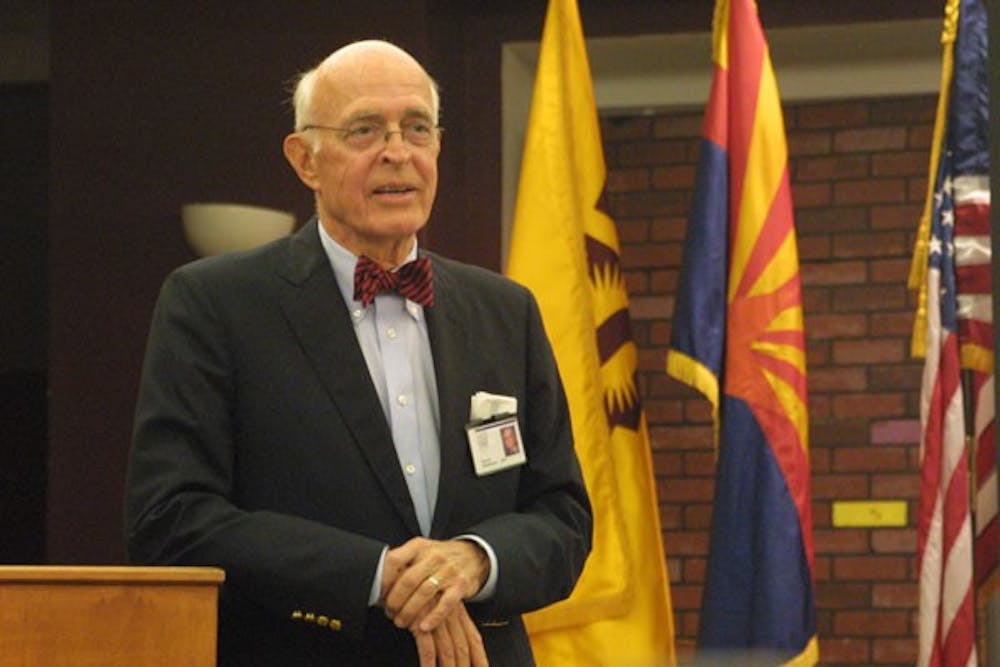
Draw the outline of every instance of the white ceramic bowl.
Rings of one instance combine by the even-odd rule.
[[[182,220],[185,239],[198,256],[207,256],[233,251],[250,249],[287,235],[293,230],[295,223],[292,213],[266,208],[232,203],[194,203],[182,206]]]

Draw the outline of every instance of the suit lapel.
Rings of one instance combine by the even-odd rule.
[[[372,474],[377,478],[412,534],[420,534],[419,526],[388,427],[353,328],[350,317],[319,239],[316,223],[314,219],[290,240],[287,261],[278,269],[289,285],[281,299],[281,308],[307,355],[311,360],[331,399],[369,464]]]
[[[472,386],[471,373],[476,366],[466,329],[466,305],[458,282],[447,266],[428,253],[434,261],[435,306],[425,310],[434,363],[440,410],[440,459],[441,465],[437,499],[433,515],[431,537],[438,538],[452,537],[446,530],[458,487],[466,477],[471,466],[464,427],[467,422]]]

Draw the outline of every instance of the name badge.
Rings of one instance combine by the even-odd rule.
[[[515,414],[497,416],[486,421],[472,422],[466,426],[466,430],[475,471],[478,476],[489,475],[519,465],[526,463],[526,455]]]

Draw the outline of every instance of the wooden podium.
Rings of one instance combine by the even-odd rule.
[[[225,578],[222,569],[193,567],[21,566],[0,566],[0,667],[77,667],[214,666],[216,661],[218,587]]]

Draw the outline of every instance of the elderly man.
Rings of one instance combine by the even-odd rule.
[[[220,602],[220,665],[333,665],[534,664],[520,614],[568,596],[590,548],[591,513],[575,455],[563,391],[535,302],[527,291],[497,275],[417,249],[417,233],[428,221],[435,195],[441,136],[436,85],[409,53],[383,41],[348,44],[301,77],[295,93],[295,130],[283,142],[286,158],[315,197],[317,216],[294,235],[260,249],[198,261],[178,269],[165,282],[154,314],[139,395],[126,498],[128,551],[135,563],[217,565],[227,572]],[[500,431],[513,425],[521,442],[518,456],[505,456]]]

